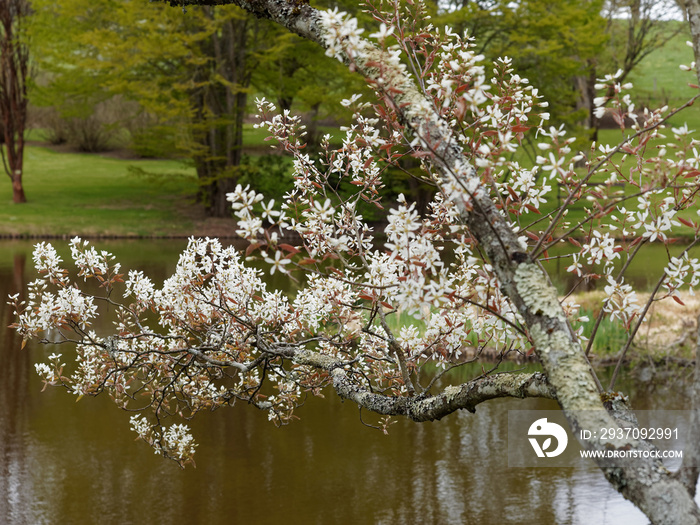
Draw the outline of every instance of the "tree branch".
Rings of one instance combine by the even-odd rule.
[[[507,373],[483,377],[457,386],[448,386],[439,394],[432,396],[391,396],[374,393],[351,380],[345,363],[330,356],[307,350],[301,350],[294,353],[293,360],[297,365],[306,365],[325,370],[330,373],[335,390],[341,398],[351,400],[361,407],[382,415],[405,416],[417,422],[421,422],[438,420],[462,408],[474,413],[478,404],[495,398],[512,397],[516,398],[535,397],[557,399],[554,390],[548,382],[545,375],[541,373]]]

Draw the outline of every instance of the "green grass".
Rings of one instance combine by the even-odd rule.
[[[620,322],[612,321],[606,316],[601,322],[596,333],[591,350],[591,354],[601,357],[615,356],[620,352],[628,339],[628,335]],[[582,324],[584,328],[583,334],[589,337],[592,332],[598,312],[594,312],[586,309],[582,309],[579,315],[588,317],[588,321]]]
[[[0,234],[20,236],[86,235],[95,236],[163,236],[186,235],[192,226],[191,221],[181,214],[181,208],[191,202],[197,186],[194,171],[185,167],[182,162],[170,160],[151,160],[127,161],[86,154],[58,153],[44,147],[27,147],[25,151],[24,187],[28,202],[24,204],[13,204],[11,187],[7,178],[0,186]],[[174,174],[169,177],[161,177],[156,181],[129,174],[128,166],[135,166],[153,173]]]
[[[697,89],[689,87],[689,83],[697,84],[697,78],[693,72],[684,71],[679,68],[680,64],[688,65],[694,60],[692,48],[686,45],[686,41],[691,40],[687,24],[682,23],[682,31],[676,35],[660,49],[647,56],[631,74],[628,80],[634,84],[634,97],[639,105],[647,104],[653,106],[659,106],[667,104],[672,108],[679,107],[697,93]],[[700,112],[691,109],[681,116],[674,118],[672,122],[676,125],[690,119],[689,124],[693,123],[694,129],[700,129]],[[682,22],[667,22],[673,26]]]

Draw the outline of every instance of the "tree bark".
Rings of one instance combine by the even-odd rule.
[[[700,472],[700,433],[700,316],[697,320],[697,333],[694,378],[691,394],[691,405],[692,409],[690,419],[687,443],[688,443],[682,465],[677,474],[679,479],[684,485],[690,494],[694,497]],[[692,38],[698,82],[700,84],[700,43],[700,0],[686,0],[685,5]]]
[[[698,78],[698,82],[700,85],[700,0],[686,0],[687,15],[691,32],[696,68]]]
[[[12,179],[13,195],[13,203],[26,203],[27,200],[25,194],[23,187],[22,180],[22,174],[21,170],[17,170]]]
[[[23,33],[24,20],[29,14],[29,3],[25,0],[6,0],[0,3],[0,116],[2,120],[3,142],[0,146],[0,152],[4,169],[11,181],[13,192],[13,202],[18,203],[27,202],[22,182],[23,168],[24,133],[27,119],[27,81],[29,74],[29,49]]]
[[[234,191],[236,184],[236,170],[242,161],[243,128],[247,99],[247,89],[250,83],[250,75],[247,64],[248,28],[249,20],[245,18],[231,18],[223,22],[221,29],[202,42],[204,53],[211,61],[201,66],[196,73],[196,88],[190,93],[194,112],[195,138],[199,148],[193,155],[198,177],[202,186],[201,197],[209,215],[217,217],[231,216],[230,204],[226,198],[227,193]],[[215,14],[211,11],[209,15],[213,19]]]

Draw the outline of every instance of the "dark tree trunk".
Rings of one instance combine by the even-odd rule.
[[[0,149],[4,169],[11,181],[13,189],[13,202],[23,204],[26,200],[22,184],[23,166],[24,133],[27,117],[27,87],[26,83],[29,73],[29,49],[23,34],[23,24],[30,11],[28,0],[3,0],[0,4],[0,109],[2,137]]]
[[[201,186],[200,197],[209,215],[219,217],[227,217],[231,215],[230,203],[226,200],[226,194],[234,191],[237,181],[238,169],[242,161],[243,127],[247,101],[247,88],[250,82],[250,75],[247,69],[247,37],[249,18],[227,19],[223,24],[221,30],[202,43],[206,55],[210,57],[209,63],[201,67],[194,78],[199,87],[191,93],[194,112],[194,138],[197,145],[193,157]],[[214,8],[209,8],[210,16],[214,17]]]
[[[12,182],[13,190],[13,203],[26,203],[26,198],[23,187],[22,180],[22,175],[21,171],[14,176]]]

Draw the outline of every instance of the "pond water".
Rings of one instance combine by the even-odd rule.
[[[419,424],[401,420],[391,427],[388,436],[362,425],[357,408],[328,391],[325,399],[312,399],[297,413],[302,419],[284,428],[275,428],[262,413],[243,405],[203,415],[192,426],[200,445],[196,455],[197,467],[183,470],[156,455],[129,430],[128,414],[117,409],[108,398],[83,399],[79,402],[59,389],[42,390],[32,364],[54,350],[30,345],[21,351],[19,339],[10,328],[12,312],[2,299],[0,305],[0,521],[11,524],[155,523],[352,524],[462,523],[625,524],[646,523],[644,516],[610,487],[597,468],[508,468],[506,452],[508,409],[557,409],[553,403],[540,400],[499,400],[479,405],[476,414],[458,413],[437,422]],[[125,267],[142,269],[156,280],[163,280],[174,268],[185,241],[124,241],[98,244],[114,252]],[[20,290],[35,277],[31,262],[31,242],[0,242],[0,298]],[[681,408],[682,397],[666,391],[664,385],[654,387],[636,382],[626,385],[636,408]]]

